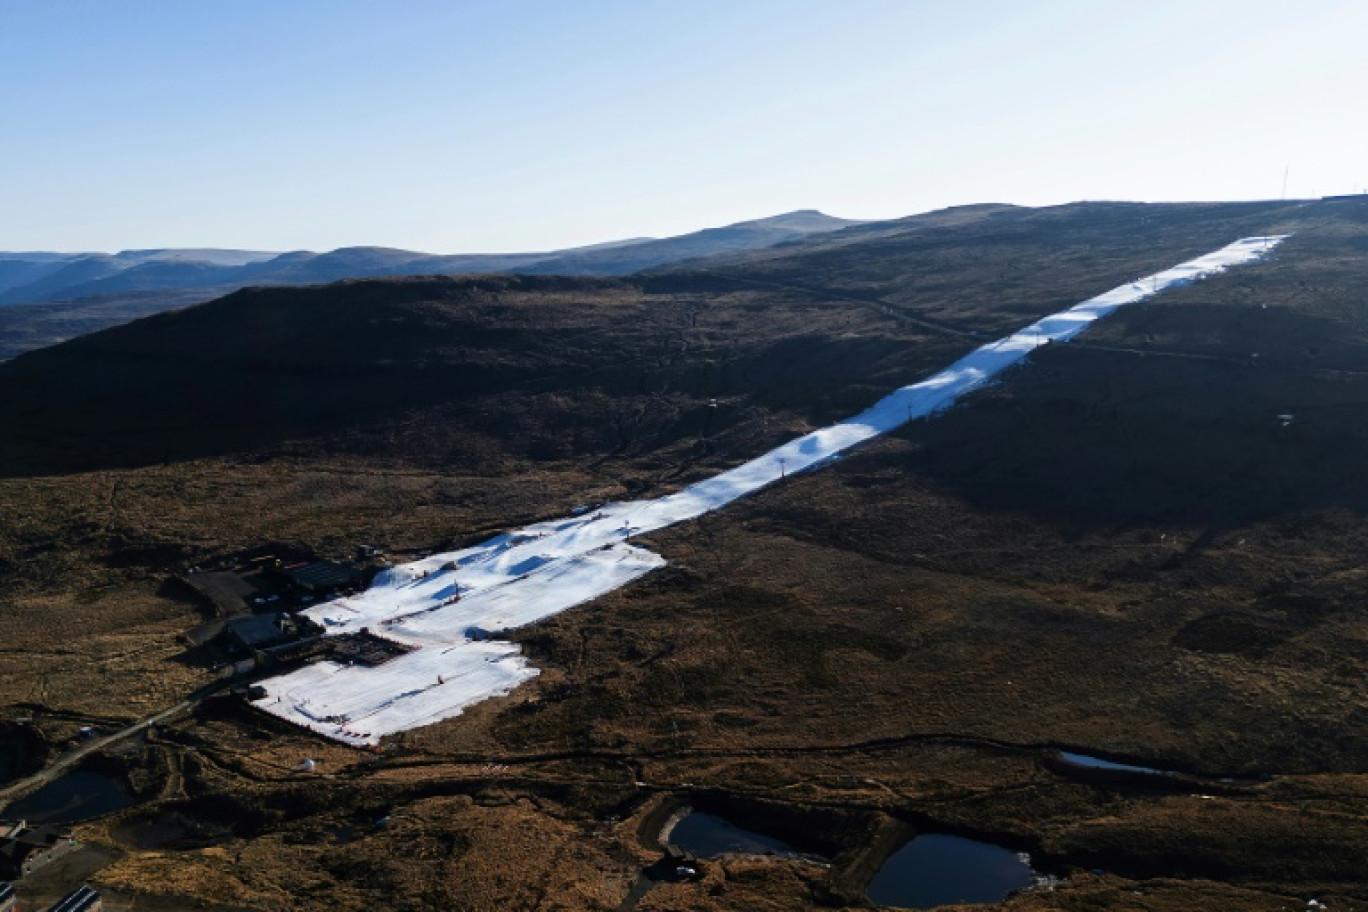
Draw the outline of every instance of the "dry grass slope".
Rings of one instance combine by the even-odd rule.
[[[637,585],[518,633],[544,675],[509,698],[399,738],[380,756],[362,755],[269,723],[225,698],[155,735],[125,766],[150,802],[84,832],[126,852],[98,878],[121,889],[251,908],[616,909],[653,855],[637,828],[661,797],[691,797],[796,838],[815,833],[837,860],[832,869],[743,857],[709,864],[703,881],[653,888],[637,910],[857,907],[865,846],[890,821],[992,838],[1074,872],[1057,890],[1012,898],[1006,909],[1278,909],[1314,896],[1343,905],[1368,903],[1368,742],[1363,738],[1365,493],[1364,290],[1368,218],[1356,204],[1167,207],[1107,205],[955,213],[777,254],[633,280],[406,280],[249,292],[22,357],[0,369],[0,512],[0,703],[59,740],[84,719],[127,719],[175,701],[206,674],[176,659],[199,610],[160,588],[164,568],[209,554],[279,540],[338,555],[360,540],[403,548],[438,547],[595,500],[661,492],[729,465],[947,362],[990,334],[1246,234],[1295,230],[1278,257],[1121,314],[1078,345],[1059,346],[949,413],[693,524],[651,537],[672,566]],[[1050,761],[1061,746],[1181,770],[1170,785],[1072,776]],[[167,843],[136,837],[141,822],[174,812],[199,828]]]

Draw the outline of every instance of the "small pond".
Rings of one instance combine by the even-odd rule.
[[[132,806],[137,800],[124,782],[116,777],[95,771],[79,770],[56,780],[0,810],[0,815],[7,819],[22,819],[34,823],[71,823],[96,817]]]
[[[1061,759],[1065,762],[1073,765],[1087,768],[1123,772],[1152,776],[1173,776],[1173,772],[1143,766],[1120,763],[1088,755],[1065,751],[1061,751]]]
[[[721,817],[701,812],[691,812],[673,827],[668,836],[668,841],[701,858],[715,858],[724,854],[742,854],[773,855],[785,857],[799,857],[800,853],[790,845],[778,839],[741,828]]]
[[[915,837],[886,861],[865,891],[869,899],[880,905],[917,909],[927,909],[954,903],[997,903],[1003,901],[1009,893],[1032,884],[1038,877],[1024,856],[998,846],[955,836],[928,834]]]

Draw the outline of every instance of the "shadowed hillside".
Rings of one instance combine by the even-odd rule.
[[[12,431],[0,448],[9,471],[41,471],[142,463],[237,452],[338,435],[396,458],[450,453],[444,434],[488,434],[488,416],[501,412],[507,434],[495,435],[511,452],[603,455],[623,448],[623,422],[654,428],[636,448],[648,450],[698,433],[705,401],[715,398],[793,412],[811,423],[833,421],[994,336],[1091,294],[1210,249],[1300,211],[1291,206],[1149,206],[1090,204],[1042,211],[981,207],[916,217],[891,226],[849,228],[864,241],[809,242],[809,252],[624,280],[517,278],[360,281],[306,289],[250,289],[186,312],[158,316],[23,357],[0,368],[0,413]],[[395,426],[428,426],[430,440],[408,435],[413,452],[391,446]],[[564,396],[595,399],[581,407]]]
[[[464,461],[471,441],[480,439],[509,456],[596,458],[622,451],[647,452],[698,436],[708,423],[736,420],[756,406],[836,414],[873,392],[870,372],[893,378],[925,367],[918,344],[888,319],[854,303],[787,302],[783,293],[651,291],[627,282],[548,278],[490,278],[355,282],[312,289],[251,289],[181,313],[161,315],[25,356],[0,368],[0,406],[13,433],[0,447],[11,471],[38,472],[153,462],[276,448],[286,443],[401,459]],[[721,397],[726,406],[710,410],[707,400]]]
[[[1273,259],[1123,310],[1076,341],[1036,355],[1033,366],[916,432],[925,445],[913,463],[915,470],[942,478],[964,497],[993,508],[1023,508],[1040,515],[1107,525],[1157,521],[1234,523],[1338,505],[1368,509],[1368,482],[1358,468],[1368,456],[1368,314],[1362,296],[1368,274],[1364,253],[1368,238],[1368,202],[1315,206],[1326,219],[1308,223],[1281,246]]]

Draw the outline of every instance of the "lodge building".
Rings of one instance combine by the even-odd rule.
[[[57,826],[40,824],[30,825],[25,820],[11,822],[0,821],[0,877],[17,879],[70,852],[78,844],[72,835]],[[5,908],[0,904],[0,912]]]

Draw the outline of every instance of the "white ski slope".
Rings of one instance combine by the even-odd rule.
[[[1214,252],[1099,295],[980,348],[931,377],[893,392],[859,415],[801,437],[726,472],[658,499],[608,504],[594,513],[531,525],[461,551],[436,555],[384,571],[364,593],[318,605],[304,613],[336,634],[362,630],[417,648],[377,668],[320,662],[262,682],[267,694],[254,702],[258,708],[342,742],[358,746],[375,745],[381,737],[458,715],[469,705],[507,692],[538,673],[511,643],[489,640],[492,634],[526,625],[617,589],[665,563],[657,554],[629,544],[628,539],[703,515],[789,475],[821,465],[849,449],[912,420],[930,416],[1023,359],[1041,344],[1066,341],[1118,308],[1259,258],[1287,236],[1245,238]]]

